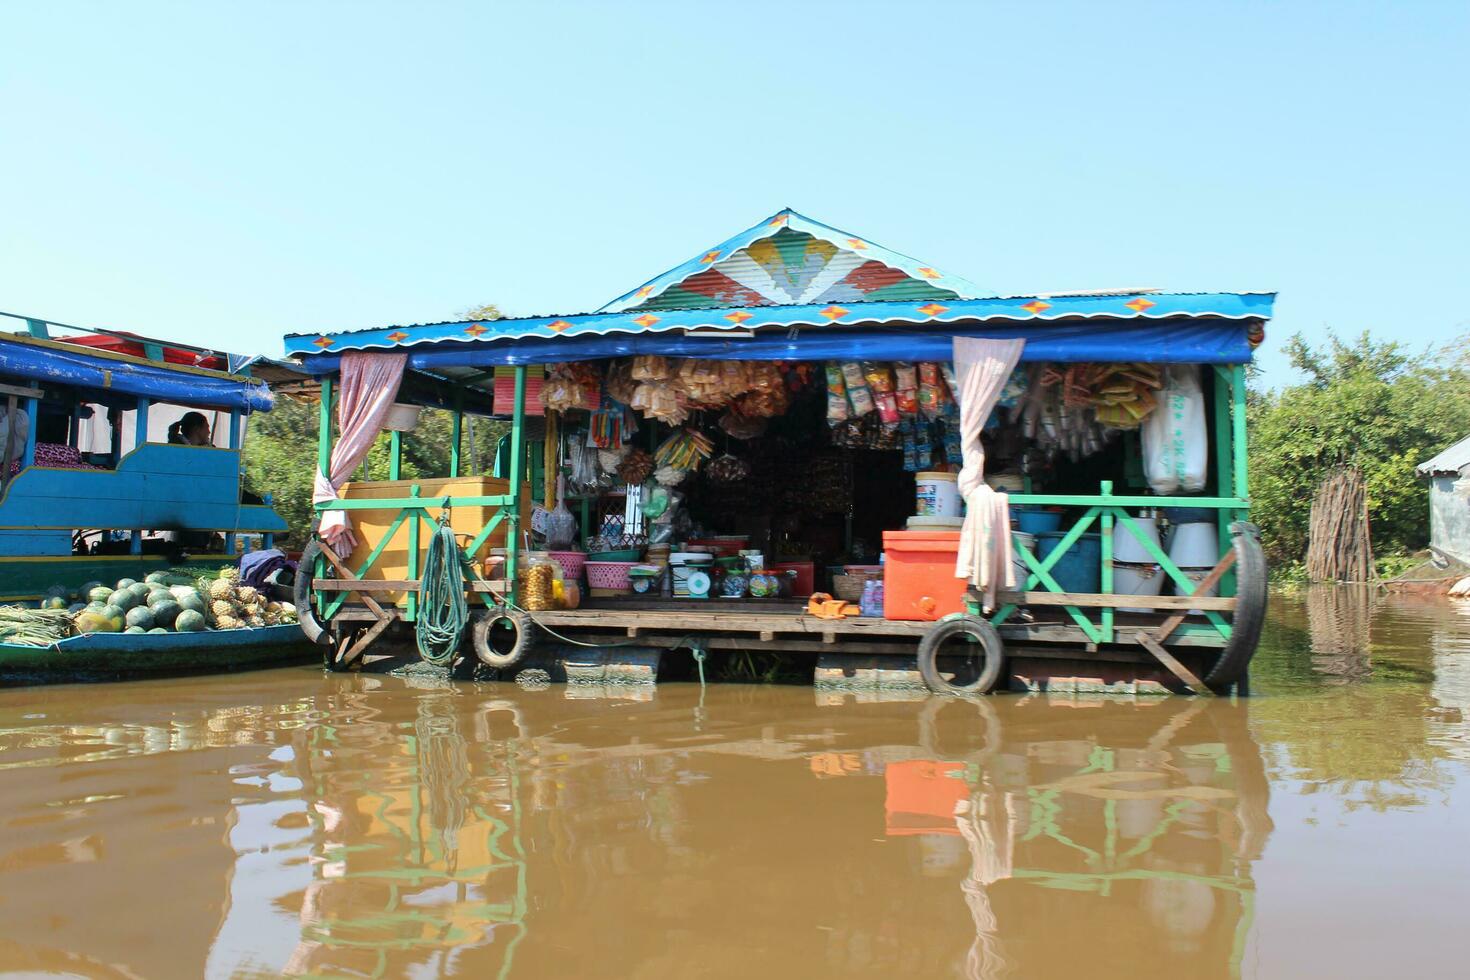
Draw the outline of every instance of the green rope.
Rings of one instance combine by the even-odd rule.
[[[415,627],[416,643],[422,659],[429,663],[442,666],[450,663],[459,647],[468,616],[461,557],[454,533],[445,515],[441,515],[436,529],[429,542],[420,592],[420,606]]]

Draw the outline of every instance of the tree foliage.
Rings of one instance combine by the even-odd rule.
[[[1386,553],[1424,547],[1428,536],[1427,487],[1415,475],[1413,468],[1470,431],[1470,365],[1460,347],[1415,354],[1398,342],[1374,340],[1367,332],[1348,342],[1332,334],[1324,344],[1314,348],[1297,334],[1284,347],[1294,367],[1306,377],[1302,383],[1270,392],[1253,393],[1249,409],[1251,429],[1250,472],[1254,519],[1260,524],[1269,555],[1276,561],[1298,561],[1305,555],[1310,504],[1317,485],[1331,467],[1355,464],[1365,475],[1375,549]]]

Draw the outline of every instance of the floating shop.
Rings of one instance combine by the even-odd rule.
[[[390,631],[411,626],[421,656],[432,661],[508,668],[542,644],[819,653],[913,657],[931,688],[968,691],[1074,682],[1144,681],[1167,689],[1223,692],[1244,685],[1265,610],[1266,568],[1249,514],[1244,372],[1270,318],[1274,294],[1115,290],[1004,297],[870,241],[785,209],[591,312],[290,335],[285,348],[321,386],[317,527],[296,594],[307,634],[327,646],[328,665],[348,668]],[[451,449],[442,475],[398,480],[403,440],[424,407],[452,413]],[[468,473],[461,449],[465,418],[499,419],[507,431],[490,473]],[[394,480],[350,480],[381,433],[389,432]]]

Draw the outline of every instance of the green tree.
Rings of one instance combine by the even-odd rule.
[[[1470,371],[1462,348],[1431,350],[1417,356],[1398,343],[1374,341],[1366,332],[1350,342],[1331,334],[1324,345],[1314,348],[1296,334],[1284,348],[1293,366],[1305,375],[1304,383],[1253,395],[1249,406],[1251,483],[1255,519],[1259,522],[1270,557],[1277,561],[1299,561],[1306,552],[1310,503],[1319,481],[1333,466],[1355,465],[1365,473],[1375,550],[1385,553],[1422,548],[1428,535],[1427,489],[1414,473],[1415,466],[1470,431]]]

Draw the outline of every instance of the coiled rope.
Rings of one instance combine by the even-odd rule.
[[[447,515],[441,514],[436,529],[429,542],[419,597],[420,601],[415,630],[416,644],[422,659],[431,664],[442,666],[450,663],[459,647],[468,616],[461,557],[453,530],[449,524]]]

